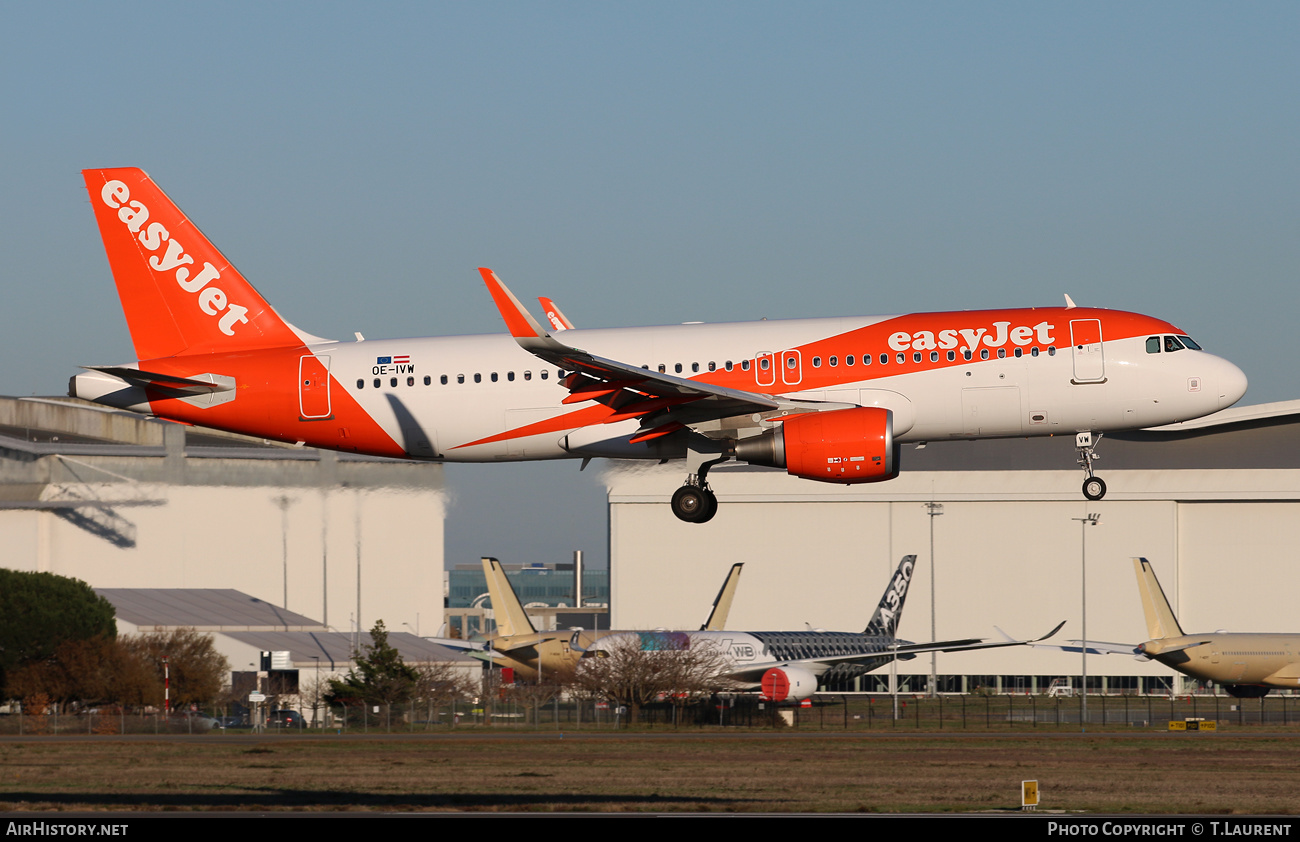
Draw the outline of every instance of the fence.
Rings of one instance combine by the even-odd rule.
[[[1169,721],[1209,720],[1225,727],[1294,727],[1300,724],[1300,697],[1282,695],[1255,699],[1236,699],[1225,696],[1088,696],[1085,721],[1082,699],[1026,695],[984,695],[898,696],[898,717],[894,716],[894,698],[884,694],[820,694],[808,708],[780,707],[747,694],[685,704],[657,703],[644,706],[635,712],[589,701],[497,699],[490,703],[404,704],[390,708],[322,706],[315,717],[308,707],[297,721],[257,726],[268,734],[429,733],[462,727],[591,730],[613,730],[633,726],[645,728],[728,727],[752,728],[791,727],[803,730],[984,730],[1166,728]],[[0,715],[0,735],[216,734],[253,730],[250,724],[225,722],[198,714],[129,713],[115,710],[99,712]]]

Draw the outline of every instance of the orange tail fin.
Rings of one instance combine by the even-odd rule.
[[[138,358],[144,360],[187,353],[204,353],[302,345],[305,337],[286,323],[151,179],[139,168],[85,169],[83,174]]]

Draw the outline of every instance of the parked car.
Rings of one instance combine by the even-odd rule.
[[[268,715],[267,724],[270,727],[302,728],[305,725],[302,717],[297,711],[287,710],[274,710]]]

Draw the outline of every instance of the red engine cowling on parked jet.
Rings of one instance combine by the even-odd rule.
[[[798,702],[811,698],[817,687],[817,678],[806,669],[795,666],[784,666],[767,669],[761,680],[761,691],[763,699],[778,702]]]
[[[893,416],[890,410],[878,407],[853,408],[800,414],[787,417],[781,426],[754,437],[736,442],[735,458],[755,464],[786,469],[790,475],[818,481],[849,484],[890,480],[898,475],[898,450],[893,439]]]

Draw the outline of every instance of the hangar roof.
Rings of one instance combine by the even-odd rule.
[[[191,627],[200,631],[223,632],[304,632],[325,631],[325,626],[319,622],[233,589],[168,588],[156,589],[134,588],[96,588],[96,592],[113,604],[120,619],[141,628],[164,627]]]

